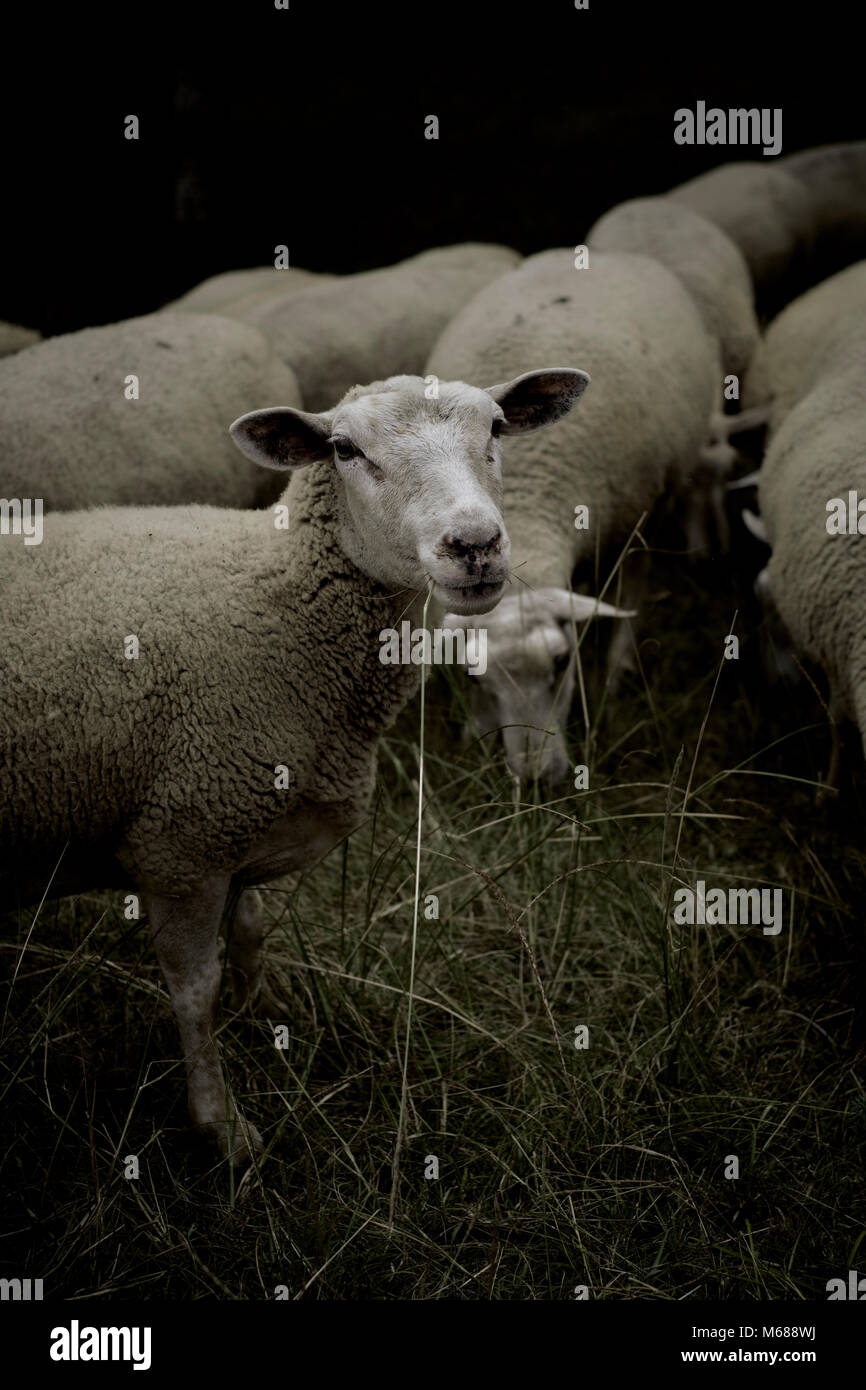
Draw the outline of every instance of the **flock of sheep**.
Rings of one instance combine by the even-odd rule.
[[[354,829],[371,798],[378,740],[420,686],[419,664],[382,660],[383,633],[428,625],[486,635],[486,663],[466,663],[477,732],[500,730],[513,776],[559,781],[572,767],[563,731],[575,686],[577,623],[594,616],[613,620],[612,677],[630,662],[645,567],[616,560],[664,499],[673,499],[691,553],[724,536],[723,490],[738,457],[730,441],[758,421],[768,427],[755,528],[773,552],[760,582],[800,651],[825,668],[834,716],[856,718],[866,737],[866,570],[855,490],[866,492],[866,262],[854,263],[866,250],[866,143],[826,147],[779,160],[725,165],[665,195],[626,202],[602,216],[577,248],[522,257],[503,246],[465,245],[426,252],[391,268],[341,277],[267,268],[218,275],[152,315],[39,342],[28,330],[0,325],[0,604],[0,838],[5,909],[96,887],[132,888],[140,898],[181,1031],[193,1118],[237,1162],[261,1142],[227,1095],[213,1032],[220,977],[219,928],[234,909],[228,947],[236,1007],[262,990],[262,909],[255,885],[309,865]],[[840,536],[827,523],[833,499],[843,499],[855,522]],[[758,324],[787,304],[762,336]]]

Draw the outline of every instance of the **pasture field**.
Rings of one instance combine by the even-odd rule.
[[[426,754],[417,953],[407,1071],[405,1135],[395,1173],[410,974],[418,797],[419,704],[409,707],[382,746],[375,803],[366,824],[317,866],[265,888],[271,992],[267,1017],[221,1012],[220,1033],[230,1084],[267,1144],[254,1169],[233,1173],[189,1124],[178,1037],[142,923],[124,920],[122,894],[89,894],[3,919],[1,1084],[4,1116],[2,1273],[43,1278],[46,1297],[271,1300],[279,1286],[289,1298],[564,1300],[584,1286],[592,1299],[825,1299],[825,1285],[864,1259],[863,896],[866,886],[863,765],[856,732],[847,733],[840,794],[817,811],[813,797],[830,749],[820,681],[769,684],[760,636],[764,619],[750,592],[754,566],[717,560],[690,568],[678,554],[659,554],[639,635],[640,669],[613,698],[604,692],[604,626],[588,628],[579,652],[590,724],[577,698],[569,731],[574,760],[590,766],[590,790],[514,788],[499,750],[459,734],[464,682],[440,670],[426,683]],[[782,888],[785,923],[777,936],[756,925],[690,926],[673,921],[672,892],[702,879],[715,886]],[[735,612],[739,659],[722,657]],[[288,1025],[288,1048],[275,1047],[274,1024]],[[123,1176],[128,1155],[139,1158],[139,1178]],[[724,1176],[734,1154],[740,1177]]]

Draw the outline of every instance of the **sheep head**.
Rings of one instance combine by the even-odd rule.
[[[594,598],[551,587],[509,593],[485,621],[487,633],[487,670],[482,674],[474,673],[471,666],[465,667],[472,680],[471,710],[481,736],[500,728],[510,773],[521,780],[541,780],[555,785],[569,774],[570,765],[564,730],[575,684],[575,624],[596,617],[629,617],[635,615]],[[452,612],[443,620],[447,627],[459,627],[462,617]]]
[[[585,373],[570,368],[535,371],[485,390],[464,383],[402,375],[351,390],[335,407],[318,415],[287,407],[250,412],[234,422],[229,432],[243,453],[268,468],[291,469],[328,460],[334,469],[340,512],[340,542],[347,556],[366,574],[386,585],[421,591],[433,580],[438,601],[462,616],[488,611],[500,598],[509,572],[510,544],[501,512],[501,436],[533,430],[561,418],[579,397],[589,380]]]

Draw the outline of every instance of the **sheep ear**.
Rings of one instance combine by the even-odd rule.
[[[292,469],[331,457],[331,447],[328,442],[331,426],[331,413],[314,414],[287,407],[276,407],[247,413],[235,420],[229,428],[229,432],[236,446],[248,457],[262,466],[276,470]]]
[[[623,610],[590,595],[577,594],[563,589],[547,589],[537,591],[538,597],[542,597],[550,606],[556,619],[560,621],[582,621],[597,617],[628,618],[637,616],[637,610]]]
[[[502,434],[514,434],[528,432],[552,423],[566,415],[581,396],[590,381],[589,374],[577,369],[560,368],[538,370],[526,373],[510,381],[486,388],[488,392],[501,407],[505,415]]]

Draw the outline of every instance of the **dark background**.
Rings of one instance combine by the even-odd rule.
[[[673,140],[673,111],[703,98],[709,105],[783,107],[783,154],[824,142],[862,138],[863,42],[854,6],[723,3],[680,6],[590,0],[589,11],[575,11],[572,0],[512,4],[356,4],[292,0],[289,11],[276,11],[271,0],[227,5],[41,6],[25,22],[4,20],[5,57],[0,96],[4,158],[4,284],[0,316],[55,333],[147,312],[215,271],[272,262],[275,244],[287,243],[292,265],[346,272],[391,262],[429,246],[470,239],[502,241],[526,252],[578,242],[596,216],[623,198],[660,191],[728,158],[763,158],[758,149],[677,146]],[[140,117],[140,141],[124,139],[124,116]],[[439,116],[440,140],[424,139],[424,117]]]

